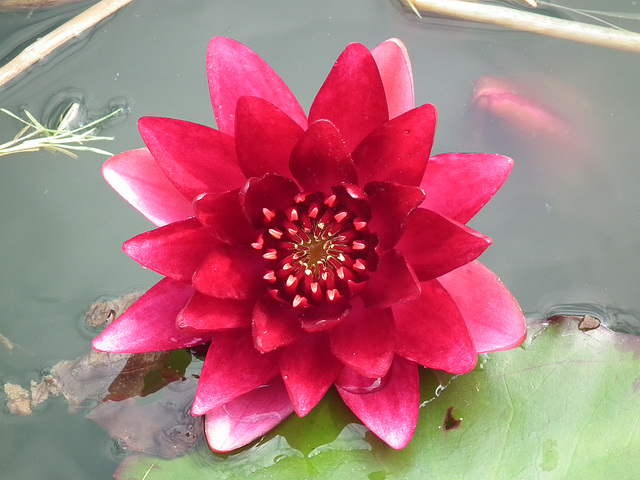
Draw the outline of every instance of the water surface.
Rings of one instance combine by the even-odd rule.
[[[184,2],[137,0],[85,37],[0,91],[0,106],[16,111],[24,104],[38,117],[53,94],[71,88],[82,90],[90,112],[100,112],[114,99],[126,100],[131,112],[128,120],[108,128],[115,141],[101,145],[114,153],[142,146],[134,124],[141,115],[170,116],[214,126],[206,81],[204,57],[208,40],[215,35],[228,35],[252,47],[278,71],[307,109],[337,56],[348,42],[357,41],[371,47],[392,36],[405,41],[413,61],[417,104],[436,103],[440,116],[434,151],[482,151],[502,153],[515,158],[515,168],[506,185],[472,222],[472,226],[492,238],[495,242],[481,260],[502,278],[528,314],[595,312],[634,323],[640,308],[640,197],[638,193],[640,136],[639,96],[640,56],[523,33],[442,20],[421,20],[385,1],[264,2],[260,0],[224,3],[199,0]],[[100,177],[101,156],[88,153],[75,160],[45,152],[0,158],[0,332],[17,345],[11,353],[0,345],[0,381],[26,385],[59,360],[75,358],[89,351],[90,337],[80,325],[84,311],[95,298],[151,286],[159,277],[143,269],[121,252],[121,242],[153,226],[115,194]],[[122,458],[105,432],[81,415],[69,414],[61,399],[47,404],[30,417],[15,417],[0,411],[0,471],[5,479],[44,478],[109,478]],[[584,143],[554,143],[544,137],[524,138],[491,118],[478,118],[471,103],[475,81],[485,76],[514,79],[524,84],[530,96],[552,107],[583,137]],[[92,2],[86,2],[59,11],[28,13],[0,13],[0,58],[9,59],[18,49]],[[579,4],[588,8],[634,11],[631,2],[596,0]],[[15,121],[0,115],[0,134],[5,142],[19,131]]]

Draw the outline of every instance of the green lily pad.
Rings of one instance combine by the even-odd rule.
[[[532,322],[527,340],[522,348],[484,355],[480,364],[473,372],[456,378],[443,390],[434,372],[425,370],[421,385],[424,401],[415,437],[403,451],[392,450],[363,427],[342,404],[335,393],[330,393],[312,413],[301,419],[293,416],[256,445],[235,453],[221,456],[211,453],[204,444],[184,456],[169,460],[133,453],[122,462],[115,475],[118,480],[215,479],[304,479],[323,478],[356,480],[411,479],[568,479],[635,478],[640,466],[640,337],[612,332],[602,325],[592,330],[579,329],[577,317],[558,317],[548,322]]]

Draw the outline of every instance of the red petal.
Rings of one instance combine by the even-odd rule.
[[[393,118],[405,112],[414,108],[414,87],[413,82],[412,69],[408,53],[404,44],[399,40],[394,38],[386,41],[375,48],[371,52],[379,70],[384,87],[388,105],[389,117]]]
[[[198,195],[205,192],[218,193],[241,187],[246,180],[237,162],[233,138],[209,127],[189,122],[174,119],[158,117],[142,117],[138,125],[142,138],[165,174],[188,199],[192,200]]]
[[[292,174],[304,191],[320,191],[326,194],[330,192],[333,185],[344,183],[357,183],[357,177],[354,165],[343,139],[334,125],[326,120],[320,120],[311,124],[291,153],[290,166]]]
[[[246,300],[224,299],[208,296],[196,291],[186,306],[179,314],[176,320],[180,328],[187,328],[198,330],[211,331],[245,327],[250,328],[252,313],[255,302],[254,300]]]
[[[231,245],[240,246],[246,246],[256,241],[259,234],[248,221],[245,216],[240,204],[239,190],[233,190],[219,194],[205,194],[198,197],[195,202],[194,206],[196,214],[201,223],[208,228],[214,236],[223,242]]]
[[[476,350],[480,353],[510,349],[520,345],[526,337],[526,327],[524,318],[518,303],[496,276],[488,269],[478,262],[472,262],[443,276],[438,279],[454,300],[463,317],[475,345]]]
[[[499,155],[480,153],[448,153],[434,156],[430,158],[427,171],[420,186],[426,193],[426,198],[423,207],[437,212],[462,223],[468,222],[492,197],[502,185],[510,173],[513,166],[513,159]]]
[[[351,311],[344,321],[330,332],[331,344],[331,351],[341,361],[363,376],[374,378],[385,376],[393,360],[395,348],[395,330],[393,316],[390,309],[368,309],[359,302],[355,302]]]
[[[143,266],[178,281],[189,283],[196,269],[215,246],[219,243],[197,219],[190,219],[176,222],[136,236],[124,243],[123,248],[126,254]]]
[[[330,351],[328,336],[321,334],[307,335],[300,341],[284,349],[280,361],[280,370],[296,413],[302,417],[311,411],[322,398],[342,369],[342,363],[336,359]]]
[[[389,119],[385,94],[383,85],[377,65],[368,49],[360,44],[353,43],[349,45],[339,57],[313,102],[309,114],[309,123],[322,119],[329,120],[337,127],[345,141],[349,151],[353,151],[363,138],[376,127]]]
[[[298,320],[299,312],[288,304],[285,304],[269,297],[263,297],[257,302],[253,311],[253,336],[255,348],[262,352],[269,352],[279,347],[291,344],[297,341],[304,333]]]
[[[321,304],[305,310],[300,314],[299,319],[301,325],[303,329],[310,333],[319,332],[332,329],[342,322],[350,310],[351,306],[347,299],[342,299],[336,302]]]
[[[254,348],[250,330],[235,330],[227,332],[216,332],[212,340],[206,357],[198,384],[194,403],[192,407],[192,414],[196,416],[204,414],[233,400],[238,397],[263,385],[271,380],[279,373],[278,366],[278,355],[271,353],[264,354],[259,352]]]
[[[437,114],[434,106],[427,104],[409,111],[395,118],[373,130],[357,147],[351,154],[357,170],[360,184],[375,180],[392,182],[415,186],[420,185],[426,168],[434,138]]]
[[[416,300],[392,307],[397,331],[397,354],[427,367],[458,374],[470,372],[475,367],[477,360],[476,350],[463,318],[455,302],[437,280],[420,283],[422,292],[420,297]]]
[[[253,298],[264,291],[265,283],[262,277],[264,273],[264,261],[259,252],[249,248],[234,247],[224,244],[218,244],[196,271],[192,283],[199,292],[219,298],[240,299]]]
[[[368,227],[378,235],[380,247],[385,250],[394,246],[401,234],[401,228],[410,212],[419,206],[425,198],[424,192],[420,188],[386,182],[371,182],[364,186],[369,199],[372,212],[372,217]]]
[[[282,80],[265,61],[249,48],[234,40],[223,37],[215,37],[209,43],[207,55],[207,71],[210,93],[217,125],[221,132],[234,135],[236,106],[239,98],[246,95],[260,97],[275,105],[295,121],[301,128],[307,128],[306,116],[293,94]]]
[[[298,186],[290,179],[277,175],[268,174],[261,178],[251,178],[241,192],[240,201],[245,215],[256,228],[263,228],[267,222],[265,215],[265,209],[275,212],[279,211],[292,204],[294,198],[299,192]]]
[[[383,252],[380,256],[377,270],[371,274],[364,291],[361,295],[367,307],[373,309],[377,308],[380,309],[384,308],[419,297],[420,293],[420,289],[418,281],[413,271],[409,268],[403,255],[394,249]]]
[[[347,405],[370,430],[390,446],[395,449],[402,449],[407,445],[413,436],[417,424],[420,400],[418,367],[415,363],[402,358],[396,357],[390,369],[386,383],[383,387],[373,392],[363,393],[353,393],[338,386],[338,391]]]
[[[209,446],[212,450],[222,453],[231,451],[244,446],[268,432],[293,412],[293,408],[281,379],[277,378],[266,385],[238,397],[230,402],[207,413],[205,423],[205,432]]]
[[[371,393],[385,386],[390,376],[388,375],[381,377],[366,377],[358,373],[348,366],[344,366],[335,381],[336,387],[341,388],[351,393]]]
[[[432,211],[419,208],[411,213],[404,226],[402,236],[395,247],[402,252],[420,280],[424,281],[433,279],[451,271],[474,260],[487,249],[491,243],[491,239],[462,224],[444,217]]]
[[[106,161],[102,168],[102,173],[105,179],[121,196],[155,225],[160,226],[191,217],[193,213],[191,202],[181,194],[161,170],[150,152],[146,149],[138,149],[125,152],[115,156]]]
[[[368,197],[360,187],[346,183],[331,187],[333,192],[341,203],[347,208],[357,215],[361,219],[368,222],[371,218],[371,211]]]
[[[94,349],[100,351],[124,353],[137,353],[163,351],[188,347],[205,343],[209,341],[211,336],[205,333],[201,333],[179,329],[176,325],[176,317],[192,295],[194,290],[192,286],[166,278],[158,283],[147,292],[132,306],[123,314],[103,331],[92,343]]]
[[[273,173],[290,178],[289,163],[292,149],[303,134],[302,128],[281,110],[269,102],[261,98],[244,96],[239,99],[237,105],[235,135],[238,161],[243,172],[247,178],[256,177],[261,177],[268,173]]]

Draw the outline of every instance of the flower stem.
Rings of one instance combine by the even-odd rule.
[[[633,32],[625,31],[542,15],[535,13],[520,11],[507,7],[482,4],[460,0],[399,0],[407,7],[422,14],[434,14],[471,21],[497,25],[513,29],[546,35],[564,39],[636,53],[640,53],[640,34]]]

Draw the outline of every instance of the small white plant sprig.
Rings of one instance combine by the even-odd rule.
[[[95,135],[99,124],[121,113],[124,109],[120,108],[94,121],[76,128],[71,128],[72,121],[81,105],[74,103],[65,113],[56,128],[48,128],[41,123],[29,112],[25,110],[24,115],[28,118],[26,120],[3,108],[0,109],[4,113],[26,125],[18,133],[13,140],[0,145],[0,157],[11,154],[40,151],[42,149],[53,152],[59,152],[75,159],[79,156],[72,151],[87,151],[104,155],[111,156],[111,153],[101,149],[84,145],[84,143],[106,140],[113,140],[113,137]]]

